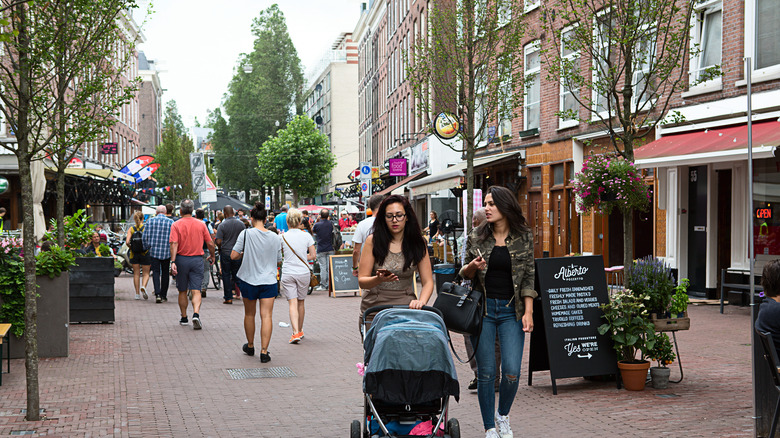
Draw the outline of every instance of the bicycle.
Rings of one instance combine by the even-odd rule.
[[[222,275],[221,270],[220,260],[220,256],[219,252],[216,252],[214,263],[210,267],[210,275],[215,289],[218,290],[221,288]]]

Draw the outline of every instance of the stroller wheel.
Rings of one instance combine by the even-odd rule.
[[[452,418],[448,420],[447,425],[447,431],[450,438],[461,438],[459,423],[457,419]]]
[[[350,438],[360,438],[361,427],[360,422],[359,420],[353,420],[350,427]]]

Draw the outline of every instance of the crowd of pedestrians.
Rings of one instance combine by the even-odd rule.
[[[333,235],[340,229],[355,227],[352,242],[352,271],[363,291],[360,308],[362,314],[369,307],[382,304],[403,305],[418,310],[429,303],[434,287],[428,243],[442,232],[436,213],[432,211],[426,229],[421,229],[416,213],[405,196],[373,196],[367,201],[366,218],[358,223],[343,213],[335,226],[328,210],[322,209],[313,224],[307,212],[284,206],[276,217],[261,202],[256,203],[249,213],[227,206],[221,211],[213,228],[201,210],[195,211],[193,200],[182,200],[179,219],[172,218],[173,205],[157,206],[156,215],[145,222],[139,211],[134,217],[135,224],[127,231],[126,242],[131,249],[136,299],[147,298],[146,286],[150,269],[156,303],[167,302],[169,270],[175,279],[180,310],[180,325],[189,325],[188,303],[192,302],[192,324],[195,331],[203,328],[200,312],[210,268],[219,254],[225,304],[233,304],[234,292],[243,299],[244,309],[243,323],[246,341],[241,348],[246,355],[255,356],[256,314],[260,315],[259,357],[262,363],[271,362],[269,347],[273,329],[272,315],[275,297],[287,298],[291,330],[290,344],[299,344],[304,337],[305,298],[310,294],[311,261],[318,260],[321,286],[314,290],[329,289],[329,258],[335,251]],[[466,237],[463,252],[464,265],[458,274],[483,293],[485,312],[480,336],[465,339],[475,377],[468,389],[476,389],[486,438],[512,437],[508,414],[517,394],[525,334],[533,330],[532,301],[536,294],[533,288],[534,269],[533,244],[528,226],[520,206],[510,190],[491,186],[485,197],[485,207],[474,212],[471,233]],[[139,235],[143,246],[136,246]],[[422,288],[417,290],[417,277]]]

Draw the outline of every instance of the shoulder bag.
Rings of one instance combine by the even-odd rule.
[[[293,253],[310,271],[310,278],[309,287],[315,287],[319,285],[319,280],[316,276],[313,271],[309,266],[294,250],[286,240],[283,234],[282,236],[284,241]]]
[[[441,312],[446,326],[449,331],[479,338],[481,332],[483,315],[481,299],[483,295],[480,291],[465,287],[453,282],[446,282],[442,285],[442,289],[438,294],[433,306]],[[450,345],[455,356],[459,362],[466,363],[472,359],[476,353],[478,344],[474,345],[474,353],[465,362],[459,357],[450,338]]]

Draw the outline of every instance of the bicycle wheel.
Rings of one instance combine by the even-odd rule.
[[[221,276],[218,267],[216,267],[216,264],[212,264],[210,268],[210,272],[213,284],[216,290],[219,290],[221,287]]]

